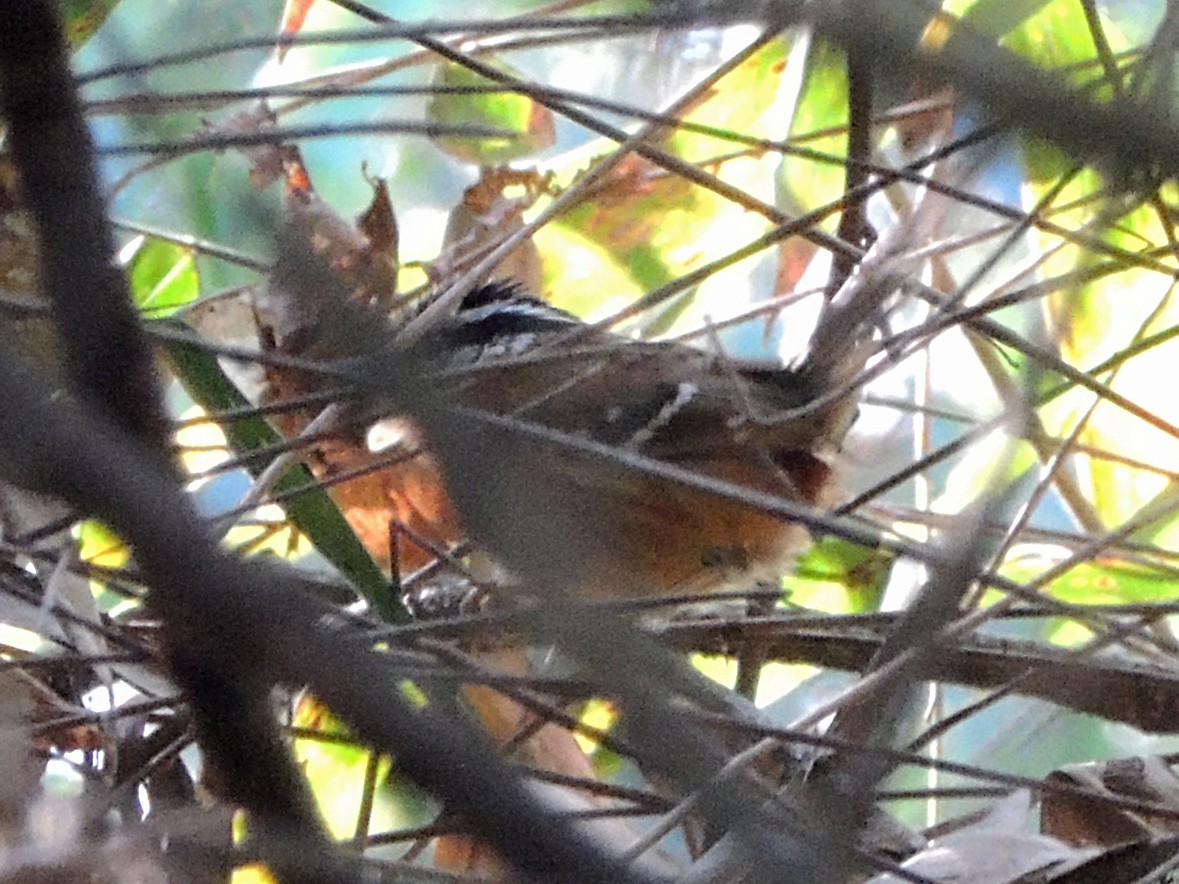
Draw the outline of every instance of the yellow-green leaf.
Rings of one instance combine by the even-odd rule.
[[[1149,604],[1173,602],[1179,597],[1179,582],[1169,575],[1151,567],[1114,558],[1098,558],[1080,563],[1042,587],[1041,592],[1051,598],[1074,605],[1106,605]],[[1025,584],[1030,583],[1059,562],[1064,554],[1063,550],[1030,546],[1015,548],[1000,569],[1001,576]],[[1052,620],[1046,636],[1057,644],[1074,645],[1092,636],[1091,631],[1075,620],[1066,617]]]
[[[153,317],[163,317],[196,300],[200,292],[200,280],[196,269],[193,252],[190,248],[168,241],[151,237],[143,237],[129,264],[129,278],[134,302],[141,311]]]
[[[809,150],[839,158],[847,156],[848,86],[845,58],[841,52],[825,44],[817,44],[811,47],[806,67],[806,78],[790,130],[791,139],[835,129],[839,131],[817,137],[807,137],[801,144]],[[783,158],[778,175],[780,199],[784,208],[792,212],[803,213],[839,200],[843,193],[846,175],[845,167],[839,162],[827,162],[791,154]],[[838,216],[832,215],[828,225],[833,229]]]
[[[311,697],[304,697],[297,707],[293,722],[295,726],[317,732],[323,737],[298,737],[294,742],[295,755],[305,775],[331,835],[338,839],[352,839],[355,835],[366,788],[373,790],[371,815],[366,824],[369,831],[378,832],[424,824],[430,809],[428,800],[402,777],[398,776],[388,758],[380,758],[374,764],[370,750],[351,741],[347,730],[327,709]]]
[[[793,572],[783,580],[790,602],[808,609],[836,613],[863,613],[877,610],[894,560],[892,554],[859,546],[835,537],[823,537],[799,557]]]
[[[767,231],[770,223],[759,214],[638,156],[624,160],[600,187],[594,200],[559,218],[555,225],[568,231],[568,236],[581,245],[585,266],[567,268],[573,283],[587,287],[600,278],[588,261],[596,254],[602,274],[598,289],[605,294],[632,287],[646,293],[749,244]],[[786,44],[773,41],[742,63],[700,98],[684,117],[688,122],[754,137],[781,140],[787,119],[779,89],[785,68]],[[776,155],[757,153],[718,135],[680,131],[668,134],[660,146],[677,157],[692,162],[727,185],[768,203],[774,202]],[[751,269],[761,255],[713,276],[699,286],[699,303],[721,303],[734,312],[759,294],[750,284]],[[684,327],[699,327],[704,317],[686,302],[669,316]],[[553,280],[552,291],[559,292],[565,287],[553,271],[562,269],[558,263],[545,263],[546,281]],[[627,288],[612,280],[620,269],[630,279]],[[578,169],[584,168],[584,154],[577,154]],[[558,180],[570,177],[557,170]],[[665,327],[647,331],[667,332]]]
[[[440,92],[433,97],[427,107],[427,119],[432,123],[451,126],[476,126],[514,133],[513,137],[495,138],[470,138],[458,136],[441,136],[436,139],[441,148],[457,158],[482,165],[499,165],[532,155],[550,146],[554,141],[555,133],[551,112],[527,96],[508,92],[475,92]],[[434,85],[448,89],[494,88],[496,84],[465,67],[448,61],[443,61],[438,65]],[[506,74],[515,76],[515,72],[503,61],[481,58],[483,62]]]

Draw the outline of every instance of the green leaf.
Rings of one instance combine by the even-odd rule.
[[[298,703],[293,720],[295,726],[320,733],[325,738],[299,737],[293,742],[296,759],[308,782],[327,827],[333,837],[342,840],[354,838],[367,785],[373,788],[370,816],[366,823],[370,831],[388,831],[424,824],[436,810],[426,796],[404,777],[400,776],[385,756],[376,760],[374,770],[371,750],[354,743],[346,727],[313,697],[306,696]]]
[[[113,11],[119,0],[58,0],[67,39],[73,49],[78,49],[96,32]]]
[[[1173,603],[1179,594],[1179,583],[1174,577],[1145,565],[1112,558],[1098,558],[1080,563],[1042,588],[1044,594],[1054,599],[1074,605],[1108,605]],[[1023,584],[1030,583],[1059,562],[1062,552],[1030,545],[1015,548],[999,570],[1002,576]],[[1075,620],[1068,618],[1054,618],[1046,630],[1046,638],[1059,644],[1074,645],[1091,638],[1092,632]],[[988,599],[997,598],[988,594]]]
[[[1011,50],[1044,68],[1061,68],[1097,61],[1096,50],[1081,3],[1057,1],[1046,4],[1005,36],[1003,43]],[[1126,48],[1117,31],[1109,27],[1105,27],[1106,36],[1115,52]],[[1100,66],[1086,67],[1073,71],[1071,77],[1087,80],[1101,71]]]
[[[790,129],[791,139],[836,128],[842,131],[816,138],[807,138],[802,144],[809,150],[839,158],[847,157],[848,87],[845,57],[841,52],[825,44],[814,44],[807,59],[805,81]],[[780,204],[789,211],[801,214],[838,200],[842,197],[846,178],[845,167],[839,162],[825,162],[817,159],[789,154],[783,158],[778,175]],[[833,231],[838,215],[828,218],[828,225]]]
[[[1051,331],[1061,357],[1079,369],[1088,370],[1134,346],[1139,339],[1179,325],[1179,308],[1170,274],[1126,263],[1124,268],[1088,283],[1052,293],[1045,301]],[[1179,471],[1179,439],[1107,402],[1092,411],[1078,441],[1094,451],[1076,461],[1086,474],[1090,500],[1106,525],[1113,527],[1125,521],[1168,486],[1163,471]],[[1169,235],[1152,204],[1142,204],[1118,216],[1111,211],[1104,181],[1096,171],[1084,170],[1071,179],[1052,204],[1068,208],[1045,210],[1055,225],[1077,231],[1131,255],[1147,253],[1164,266],[1175,266],[1175,259],[1165,251]],[[1179,341],[1169,339],[1133,354],[1115,371],[1097,379],[1169,423],[1179,423],[1179,405],[1168,385],[1158,380],[1170,376],[1179,357]],[[1095,253],[1091,246],[1063,244],[1059,233],[1037,229],[1039,251],[1048,256],[1042,271],[1048,278],[1105,263],[1112,259]],[[1066,438],[1094,403],[1092,393],[1076,388],[1040,410],[1046,427],[1055,435]],[[1032,179],[1025,187],[1025,203],[1038,201],[1049,180]],[[1104,458],[1100,451],[1117,451],[1118,459]],[[1048,156],[1046,149],[1025,154]],[[1132,461],[1158,468],[1148,470]],[[1162,200],[1174,196],[1163,190]]]
[[[1005,35],[1040,11],[1054,0],[979,0],[970,4],[961,17],[962,22],[980,33],[997,38]],[[945,4],[947,11],[955,12],[964,4],[958,3]]]
[[[1179,583],[1174,578],[1146,565],[1112,558],[1099,558],[1080,563],[1048,584],[1042,591],[1053,598],[1070,604],[1087,605],[1107,605],[1170,602],[1179,594]],[[1017,547],[1000,570],[1002,576],[1021,583],[1027,583],[1057,564],[1058,556],[1050,555],[1034,547],[1021,548]]]
[[[411,619],[380,569],[359,541],[334,502],[304,466],[296,465],[288,468],[274,483],[273,492],[283,497],[283,507],[292,523],[309,538],[319,552],[346,576],[386,622],[403,623]],[[213,414],[219,411],[248,407],[248,402],[221,370],[214,355],[202,347],[166,340],[164,349],[175,373],[194,401]],[[283,440],[261,416],[255,416],[226,423],[225,432],[234,450],[243,455],[277,445]],[[250,460],[249,468],[252,474],[259,475],[269,463],[269,457]],[[189,331],[187,327],[173,322],[172,327]]]
[[[735,68],[703,95],[699,102],[683,117],[689,123],[747,137],[771,139],[782,134],[786,123],[777,115],[778,89],[786,67],[787,44],[780,40],[768,44]],[[694,163],[705,163],[738,148],[738,144],[712,134],[684,129],[676,129],[668,136],[665,146],[679,157]]]
[[[153,317],[164,317],[196,300],[200,292],[200,281],[191,249],[162,239],[145,237],[131,259],[128,273],[134,302],[141,311]]]
[[[793,572],[783,580],[790,602],[809,609],[837,613],[860,613],[878,610],[894,559],[891,554],[857,545],[835,537],[823,537],[798,558]]]
[[[436,140],[441,148],[459,159],[483,165],[500,165],[532,155],[550,146],[556,137],[551,112],[527,96],[508,92],[447,92],[436,94],[428,104],[426,114],[429,122],[453,126],[477,126],[515,133],[513,138],[468,138],[456,136],[440,136]],[[463,66],[449,61],[439,62],[434,84],[446,88],[494,88],[496,84]],[[484,58],[479,60],[501,72],[516,77],[516,72],[502,60]]]
[[[541,291],[552,292],[551,303],[578,316],[590,319],[622,309],[641,295],[644,291],[616,260],[616,256],[591,238],[573,229],[568,224],[554,223],[546,225],[535,234],[533,239],[541,256],[542,282]],[[592,272],[586,273],[584,268],[592,268]]]
[[[1065,394],[1040,411],[1046,427],[1056,436],[1069,436],[1082,416],[1089,416],[1078,441],[1093,452],[1074,458],[1094,509],[1108,527],[1119,525],[1168,488],[1164,472],[1179,470],[1179,443],[1170,434],[1103,402],[1089,414],[1094,395],[1078,389]],[[1147,269],[1124,259],[1124,267],[1085,284],[1058,291],[1045,300],[1050,329],[1063,360],[1085,371],[1133,347],[1139,339],[1179,324],[1179,308],[1174,299],[1172,272]],[[1114,186],[1093,168],[1076,169],[1075,162],[1050,145],[1024,140],[1022,152],[1028,175],[1023,190],[1023,203],[1057,226],[1133,255],[1148,255],[1158,264],[1174,267],[1169,219],[1160,222],[1157,205],[1174,199],[1173,186],[1160,187],[1155,205],[1146,201],[1126,209],[1110,198]],[[1042,66],[1076,65],[1068,75],[1078,83],[1103,75],[1080,3],[1052,3],[1011,33],[1007,45]],[[1179,410],[1171,390],[1158,380],[1169,376],[1179,356],[1179,343],[1165,341],[1131,356],[1115,371],[1097,378],[1169,423],[1179,422]],[[1035,225],[1033,249],[1047,256],[1041,271],[1047,279],[1117,261],[1088,245],[1073,244],[1061,233]],[[1100,25],[1113,53],[1137,49],[1118,25],[1103,18]],[[1100,99],[1112,99],[1114,84],[1104,83],[1089,92]],[[1047,194],[1064,182],[1048,206],[1042,205]],[[1104,450],[1117,451],[1118,459],[1102,457]],[[1166,525],[1154,533],[1175,534]],[[1120,23],[1135,17],[1119,16]],[[1159,469],[1146,469],[1134,461]]]

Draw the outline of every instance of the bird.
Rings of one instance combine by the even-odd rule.
[[[835,472],[828,461],[834,426],[844,411],[777,420],[814,402],[819,396],[806,375],[773,362],[742,360],[682,343],[637,341],[590,325],[509,283],[494,282],[470,291],[449,318],[437,324],[418,344],[452,382],[451,395],[462,405],[499,415],[509,415],[558,432],[673,465],[696,474],[816,507],[829,501]],[[627,598],[710,592],[742,583],[776,579],[807,538],[802,527],[743,502],[686,486],[634,468],[550,444],[522,440],[538,470],[576,507],[577,530],[613,559],[607,578],[592,581],[582,594],[588,598]]]
[[[640,341],[589,324],[502,279],[475,287],[412,344],[425,373],[455,404],[516,419],[807,506],[821,507],[833,500],[836,472],[830,460],[855,409],[854,395],[808,409],[827,392],[807,370],[769,361],[747,360],[680,342]],[[807,539],[805,528],[742,500],[721,496],[557,445],[521,440],[538,472],[575,507],[578,534],[611,559],[607,574],[586,581],[582,597],[593,600],[700,594],[777,580]],[[353,477],[333,484],[332,494],[368,548],[395,565],[410,574],[468,539],[427,438],[411,419],[395,415],[385,419],[379,452],[355,435],[316,442],[309,457],[313,471],[322,478]],[[270,368],[272,398],[307,394],[306,376]],[[322,356],[306,324],[275,346],[287,355]],[[296,410],[278,418],[290,436],[307,422]]]

